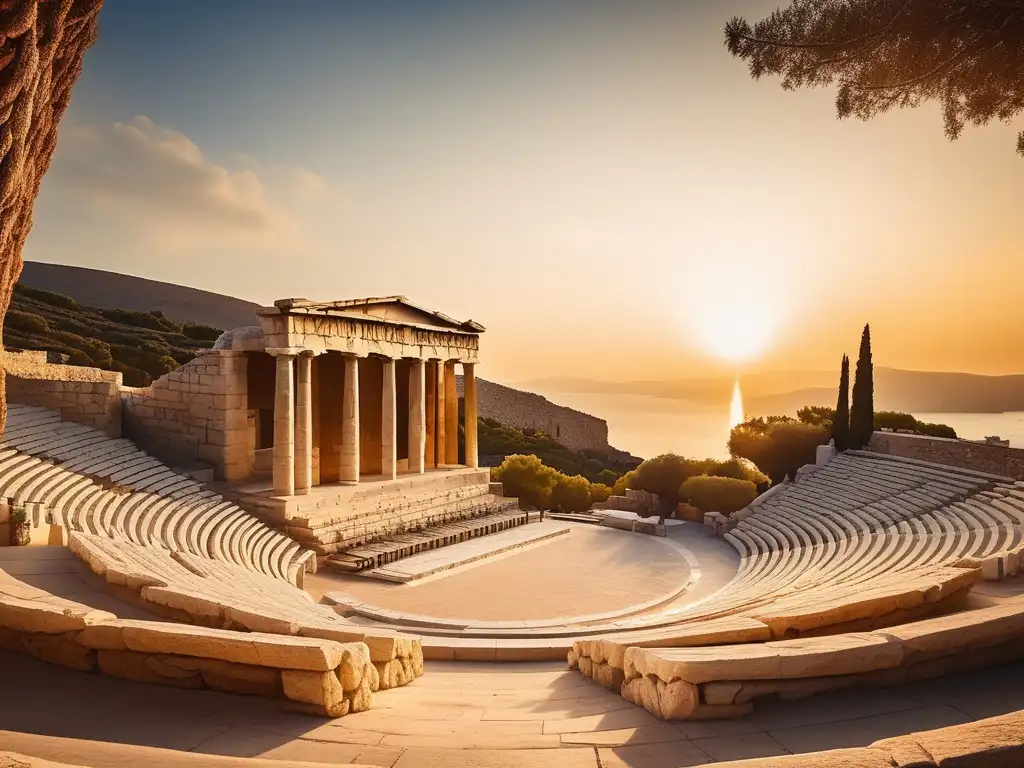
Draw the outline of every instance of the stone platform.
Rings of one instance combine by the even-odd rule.
[[[268,482],[246,484],[233,487],[229,493],[242,507],[285,531],[292,538],[321,556],[335,554],[341,550],[434,526],[518,509],[517,500],[504,498],[495,493],[489,478],[489,470],[453,466],[428,470],[422,474],[399,475],[396,480],[365,475],[358,483],[314,486],[307,495],[277,496]]]
[[[428,529],[420,534],[411,534],[401,538],[415,539],[445,534],[445,529],[451,528],[466,538],[457,543],[441,544],[437,547],[397,560],[393,558],[385,565],[361,571],[360,575],[398,583],[407,583],[519,548],[546,541],[558,536],[568,534],[571,528],[568,524],[524,525],[529,516],[540,514],[523,512],[519,514],[501,513],[437,528]],[[495,524],[493,518],[512,518],[504,530],[484,535],[475,535],[477,522]],[[394,542],[388,540],[379,545],[384,548],[393,543],[400,548],[404,544],[401,540]],[[374,544],[351,553],[359,557],[363,549],[372,551]],[[328,566],[332,564],[336,556],[327,559]]]

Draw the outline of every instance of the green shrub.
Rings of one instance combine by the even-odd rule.
[[[686,502],[705,512],[717,511],[723,514],[730,514],[744,508],[758,496],[756,485],[750,481],[726,477],[701,475],[687,479],[679,489],[679,496]]]
[[[181,332],[181,327],[163,316],[161,312],[146,312],[113,308],[99,309],[102,316],[112,321],[126,325],[155,330],[159,330]]]
[[[923,435],[942,438],[955,439],[958,437],[954,428],[944,424],[921,422],[917,422],[917,432]]]
[[[505,458],[501,465],[491,470],[492,479],[503,484],[505,493],[510,496],[519,498],[521,503],[544,509],[551,507],[551,496],[559,477],[558,472],[542,463],[538,457],[531,455],[510,455]]]
[[[835,419],[835,408],[824,406],[804,406],[797,411],[797,419],[801,422],[811,425],[825,427],[831,430],[833,424]]]
[[[670,453],[658,456],[643,462],[637,469],[631,487],[656,494],[664,506],[674,508],[679,501],[678,492],[681,485],[688,478],[704,474],[712,474],[720,463],[713,459],[690,459]]]
[[[613,489],[609,485],[598,483],[591,483],[590,488],[590,496],[592,504],[596,503],[605,502],[612,494]]]
[[[878,430],[885,428],[895,431],[902,430],[918,431],[918,423],[916,419],[913,415],[906,413],[887,411],[879,411],[874,414],[874,428]]]
[[[26,333],[44,335],[48,333],[50,329],[49,324],[45,318],[39,315],[33,313],[10,309],[7,313],[3,323],[5,327],[22,331]]]
[[[222,330],[209,325],[186,323],[182,325],[182,334],[191,339],[215,342],[223,332]]]
[[[611,496],[624,496],[626,490],[634,487],[634,483],[636,479],[637,470],[634,469],[624,474],[616,480],[612,487]]]
[[[735,427],[731,432],[729,440],[729,451],[732,456],[747,459],[771,478],[773,483],[781,482],[787,474],[792,478],[800,467],[815,462],[817,446],[827,444],[831,436],[830,428],[808,424],[786,417],[770,417],[766,420],[761,418],[751,420]]]
[[[77,309],[81,307],[75,300],[69,297],[58,293],[28,287],[20,284],[16,285],[15,291],[24,296],[55,307],[59,307],[65,309]]]
[[[582,512],[588,510],[591,504],[590,482],[580,475],[570,476],[560,475],[557,480],[551,493],[551,507],[559,507],[566,512]]]
[[[714,476],[745,480],[752,482],[760,489],[766,489],[771,483],[771,479],[749,461],[744,459],[734,458],[715,463],[706,474]]]

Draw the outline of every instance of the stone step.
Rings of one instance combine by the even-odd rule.
[[[378,568],[413,555],[522,525],[529,521],[528,512],[500,512],[457,522],[428,527],[422,531],[391,537],[378,542],[342,550],[326,559],[325,564],[349,572]]]

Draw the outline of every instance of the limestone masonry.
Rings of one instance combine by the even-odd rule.
[[[950,439],[889,432],[875,432],[868,446],[871,451],[963,468],[1024,480],[1024,450],[997,443],[987,443],[956,439]]]

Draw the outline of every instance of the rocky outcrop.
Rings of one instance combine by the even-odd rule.
[[[480,418],[491,418],[505,425],[521,429],[528,428],[544,430],[559,443],[571,449],[609,449],[607,424],[604,420],[576,410],[555,404],[540,395],[515,389],[484,380],[477,377],[478,414]],[[458,376],[457,383],[459,397],[463,392],[462,377]]]
[[[5,314],[22,266],[22,248],[30,230],[32,209],[43,175],[49,166],[55,146],[59,123],[69,102],[73,85],[79,77],[84,53],[96,38],[98,14],[103,0],[1,0],[0,5],[0,319]],[[6,416],[4,377],[0,366],[0,427]]]

